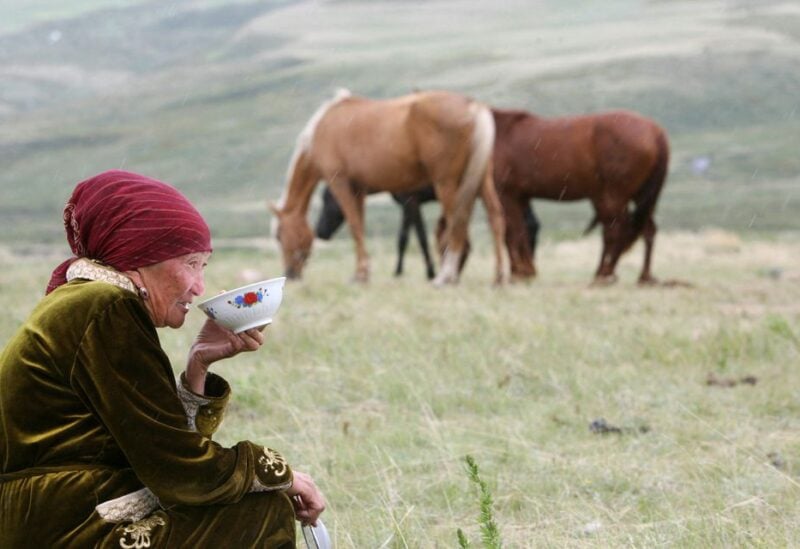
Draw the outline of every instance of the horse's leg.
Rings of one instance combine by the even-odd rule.
[[[641,285],[650,285],[658,283],[657,279],[652,276],[651,271],[651,258],[655,235],[657,230],[657,227],[651,215],[647,221],[643,229],[642,235],[644,240],[645,246],[643,270],[640,275],[638,283]]]
[[[614,244],[613,228],[612,226],[613,220],[601,220],[602,228],[602,249],[599,264],[594,277],[593,285],[609,285],[616,282],[616,278],[611,267],[611,253],[610,251]]]
[[[459,275],[459,265],[464,249],[464,244],[467,238],[468,222],[472,207],[468,211],[460,213],[466,218],[456,221],[454,215],[455,204],[458,187],[456,181],[450,181],[437,184],[436,188],[437,196],[442,207],[442,215],[437,229],[438,245],[442,258],[441,267],[438,274],[434,280],[434,284],[438,286],[457,282]]]
[[[436,228],[435,232],[436,248],[441,258],[444,254],[445,248],[446,247],[445,240],[447,225],[445,216],[443,210],[438,219]]]
[[[429,251],[427,239],[427,233],[419,201],[415,199],[407,203],[406,207],[409,211],[412,222],[415,228],[421,251],[422,251],[426,267],[426,275],[429,280],[433,279],[435,275],[435,271]]]
[[[530,246],[530,236],[525,211],[527,200],[516,197],[508,197],[504,195],[502,201],[506,224],[505,239],[510,259],[512,280],[522,280],[534,277],[536,273]]]
[[[402,276],[404,255],[407,247],[409,231],[412,223],[411,214],[408,201],[401,204],[402,216],[401,227],[398,238],[398,258],[394,276]]]
[[[505,258],[509,252],[505,242],[506,224],[502,206],[495,187],[492,173],[491,160],[484,176],[480,192],[487,214],[493,236],[496,263],[495,280],[495,284],[502,284],[509,279],[509,268]]]
[[[603,251],[600,265],[596,274],[594,283],[598,285],[608,285],[617,281],[615,269],[619,259],[630,243],[632,227],[632,221],[626,206],[618,208],[613,208],[611,213],[598,211],[598,216],[603,226]]]
[[[358,282],[367,282],[369,278],[369,258],[364,243],[364,205],[365,197],[362,192],[356,192],[348,181],[332,178],[329,182],[329,186],[341,208],[350,227],[356,250],[356,269],[354,280]]]
[[[444,215],[440,215],[437,222],[436,233],[436,240],[437,250],[439,251],[440,257],[444,257],[445,244],[446,220]],[[466,263],[471,251],[471,245],[469,239],[467,239],[464,244],[464,248],[461,254],[461,257],[459,261],[458,270],[461,274]]]
[[[528,236],[531,253],[531,260],[534,261],[536,249],[538,242],[538,235],[540,228],[540,223],[531,205],[530,199],[526,199],[524,206],[524,214],[525,224],[528,232]]]
[[[519,203],[519,207],[521,211],[521,218],[524,223],[524,227],[521,227],[518,234],[518,253],[521,260],[520,265],[521,269],[518,274],[527,279],[535,277],[537,274],[534,257],[538,228],[538,221],[533,213],[528,199],[522,198]]]
[[[621,252],[627,219],[627,212],[624,207],[620,208],[612,202],[594,202],[596,218],[601,225],[603,242],[600,262],[592,285],[611,285],[618,279],[614,273],[617,260]]]

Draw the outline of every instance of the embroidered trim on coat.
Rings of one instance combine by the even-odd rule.
[[[264,492],[280,490],[286,490],[292,486],[292,481],[287,482],[279,485],[275,485],[269,486],[265,485],[255,476],[249,492]]]
[[[163,518],[159,516],[153,516],[140,521],[135,522],[127,526],[123,530],[123,535],[120,539],[120,546],[124,549],[143,549],[151,546],[151,537],[152,529],[157,526],[165,526],[165,522]],[[130,543],[125,539],[130,537]]]
[[[86,258],[80,258],[72,263],[67,270],[66,279],[70,281],[76,278],[97,281],[103,281],[132,292],[137,293],[136,287],[128,277],[110,267],[105,266]]]
[[[267,474],[271,471],[277,476],[282,476],[286,474],[287,470],[287,464],[285,459],[281,454],[274,450],[265,447],[263,450],[263,454],[258,460],[259,463]]]
[[[183,383],[177,383],[177,393],[185,411],[187,418],[187,425],[191,431],[198,431],[196,424],[196,418],[200,407],[209,404],[211,400],[203,397],[192,392],[183,385]]]
[[[159,502],[157,498],[149,488],[143,488],[142,489],[102,503],[96,506],[95,508],[101,518],[109,522],[138,521],[150,514],[159,507]]]

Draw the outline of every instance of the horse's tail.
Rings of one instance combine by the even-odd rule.
[[[632,220],[635,239],[641,234],[647,222],[652,216],[667,174],[669,159],[669,144],[664,131],[659,128],[656,140],[658,150],[656,162],[647,179],[634,197],[635,207]]]
[[[583,235],[585,236],[589,234],[599,223],[599,219],[596,213],[588,225],[584,230]]]
[[[466,168],[463,172],[457,193],[453,215],[453,225],[460,223],[468,223],[472,208],[480,190],[486,172],[490,167],[491,155],[494,147],[495,131],[494,119],[489,107],[473,101],[469,107],[474,116],[474,125],[471,143],[471,150]]]

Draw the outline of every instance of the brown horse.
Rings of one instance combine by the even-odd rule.
[[[669,147],[666,132],[654,122],[638,114],[626,111],[557,118],[542,118],[523,111],[493,109],[496,131],[494,155],[494,177],[506,219],[506,243],[509,249],[513,276],[522,278],[536,275],[532,250],[527,240],[523,215],[524,207],[532,197],[562,201],[590,199],[595,211],[594,218],[587,229],[587,233],[599,223],[603,228],[603,248],[600,263],[595,276],[595,283],[610,283],[616,280],[614,272],[619,258],[642,235],[645,243],[644,265],[639,278],[639,283],[646,284],[655,282],[650,271],[651,256],[656,227],[653,217],[657,201],[667,174]]]
[[[459,275],[458,265],[468,237],[468,226],[475,200],[479,194],[485,204],[494,239],[496,262],[495,280],[500,283],[505,279],[504,248],[504,218],[492,177],[491,159],[494,137],[494,124],[489,108],[463,96],[441,91],[423,92],[386,100],[374,100],[353,96],[344,90],[316,111],[300,135],[288,170],[288,183],[280,204],[270,206],[278,222],[274,233],[280,241],[287,277],[299,278],[311,251],[313,233],[306,218],[311,196],[319,181],[324,179],[340,204],[354,237],[357,259],[355,279],[359,281],[369,280],[369,263],[363,237],[365,192],[376,191],[402,192],[414,190],[432,181],[449,229],[444,236],[445,247],[441,269],[434,282],[440,284],[457,282]]]

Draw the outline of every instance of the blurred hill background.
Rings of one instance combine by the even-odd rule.
[[[607,0],[603,2],[568,0],[317,1],[125,0],[16,0],[0,2],[0,242],[19,250],[34,243],[62,243],[64,234],[58,220],[73,184],[103,169],[122,168],[145,173],[175,184],[200,206],[218,239],[266,237],[270,228],[265,201],[279,197],[295,138],[316,107],[340,86],[375,99],[399,95],[418,89],[441,88],[462,92],[499,107],[523,108],[542,115],[565,115],[616,108],[633,109],[653,118],[669,131],[673,150],[670,174],[656,217],[660,227],[667,230],[718,227],[744,235],[762,236],[800,229],[800,10],[798,2],[718,0]],[[545,238],[577,237],[590,219],[589,204],[536,203]],[[395,234],[399,212],[390,201],[376,197],[369,200],[367,225],[370,235]]]

